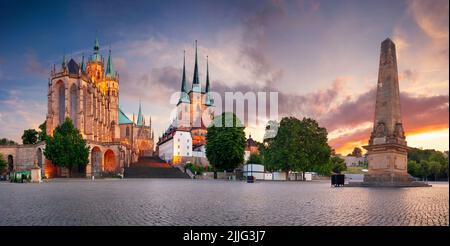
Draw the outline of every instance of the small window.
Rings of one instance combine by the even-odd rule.
[[[189,152],[187,152],[187,155],[189,155]]]

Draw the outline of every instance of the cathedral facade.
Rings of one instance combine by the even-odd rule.
[[[157,145],[157,151],[160,158],[173,165],[184,164],[189,161],[201,165],[205,166],[209,165],[206,157],[205,150],[207,127],[214,117],[214,101],[210,92],[209,69],[207,60],[206,77],[206,85],[202,90],[199,78],[199,74],[197,52],[197,42],[195,49],[195,61],[194,72],[191,89],[188,89],[186,78],[185,57],[183,61],[183,70],[181,82],[181,87],[179,100],[176,107],[176,116],[168,128],[159,139]]]
[[[46,134],[52,136],[55,128],[64,122],[66,118],[70,118],[77,129],[90,147],[89,163],[86,167],[74,168],[70,170],[53,165],[43,154],[45,147],[45,141],[34,145],[24,145],[4,147],[0,152],[5,152],[11,171],[17,171],[31,169],[36,161],[41,168],[42,174],[47,177],[66,176],[70,173],[83,177],[115,175],[119,173],[132,162],[136,162],[139,156],[152,155],[154,147],[151,119],[147,126],[139,104],[138,122],[129,120],[119,107],[120,76],[114,69],[111,52],[109,51],[106,63],[101,53],[98,40],[96,38],[92,55],[85,61],[84,54],[79,64],[73,59],[67,60],[63,58],[60,68],[53,67],[48,83],[48,108],[46,120]]]

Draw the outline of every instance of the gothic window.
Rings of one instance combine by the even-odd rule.
[[[127,127],[126,130],[126,135],[128,138],[129,134],[129,127]]]
[[[84,127],[86,130],[87,126],[87,114],[88,116],[87,102],[88,98],[87,91],[86,87],[83,87],[83,104],[84,120]]]
[[[58,90],[58,98],[59,116],[59,122],[61,125],[64,121],[65,111],[65,88],[63,83],[60,83]]]
[[[72,120],[75,127],[77,127],[77,104],[78,100],[77,95],[77,87],[74,83],[71,87],[70,92],[70,116]]]

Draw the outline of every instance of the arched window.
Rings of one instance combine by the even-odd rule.
[[[61,83],[59,84],[58,93],[58,114],[59,124],[61,124],[64,122],[65,114],[65,88],[63,83]]]
[[[72,120],[75,127],[77,127],[77,106],[78,102],[77,91],[77,87],[74,83],[71,87],[70,92],[70,116]]]
[[[88,108],[87,108],[88,103],[87,102],[88,98],[88,94],[86,93],[88,93],[86,87],[83,87],[83,104],[84,120],[84,128],[86,132],[87,124]]]
[[[128,137],[130,133],[129,131],[129,127],[127,127],[126,130],[126,136]]]

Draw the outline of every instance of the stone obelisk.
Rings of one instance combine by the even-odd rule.
[[[365,175],[363,184],[370,185],[385,185],[400,186],[407,185],[412,183],[412,179],[407,172],[407,151],[408,149],[403,128],[402,122],[397,64],[395,43],[388,38],[381,43],[381,47],[377,87],[375,113],[373,129],[367,146],[364,146],[368,154],[368,174]]]

